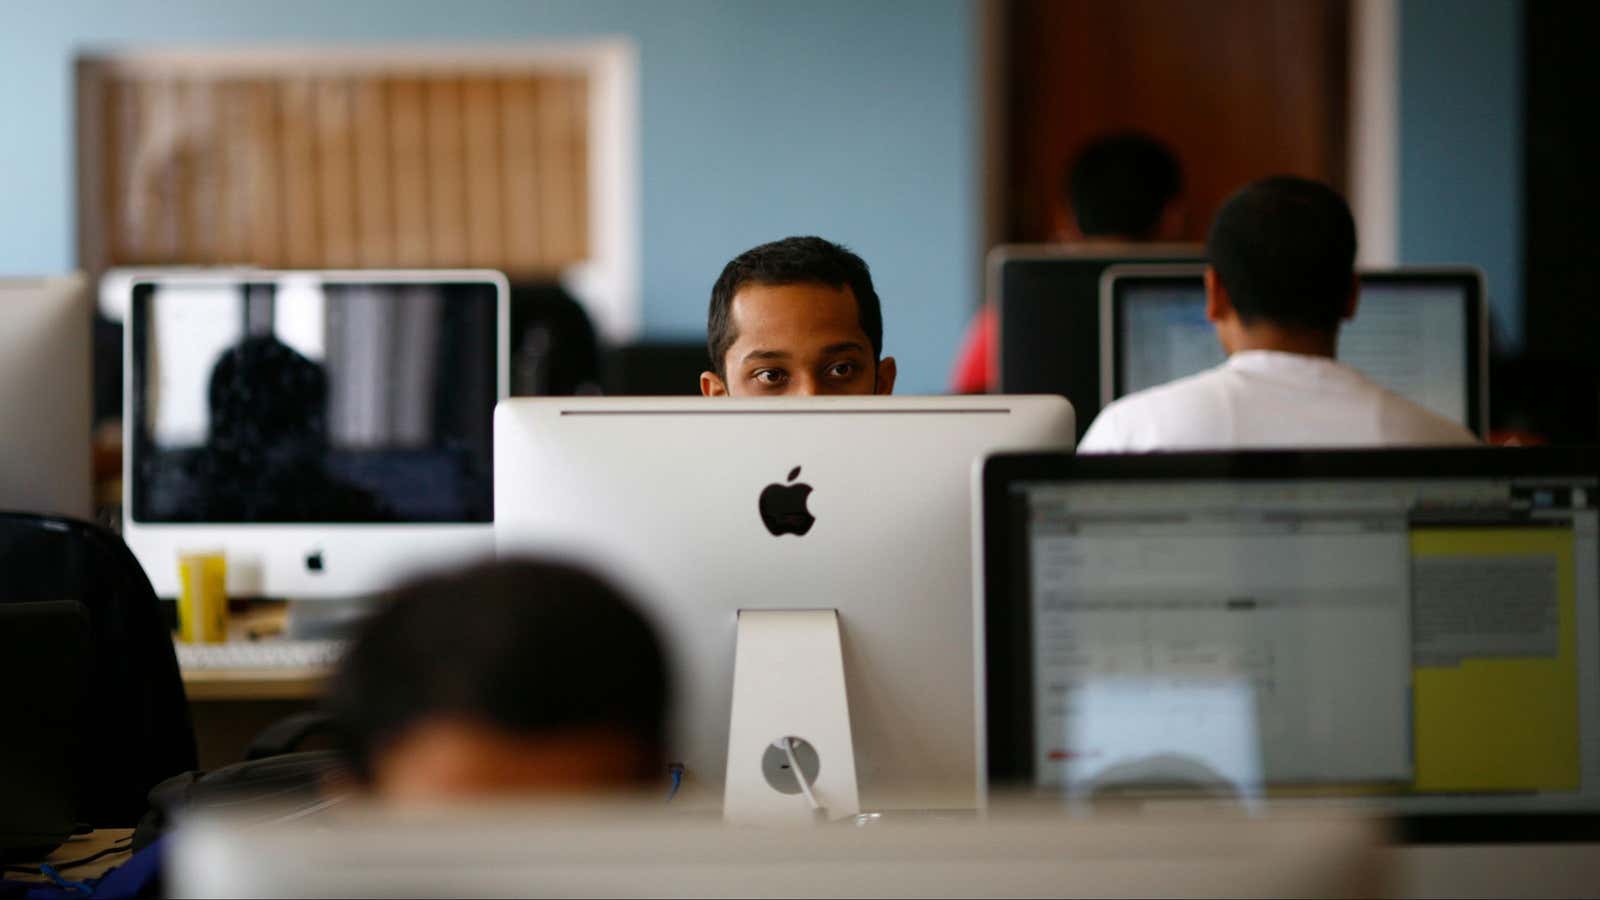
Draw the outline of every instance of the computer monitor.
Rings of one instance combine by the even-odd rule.
[[[713,807],[723,803],[728,754],[748,754],[785,735],[765,734],[751,745],[729,746],[736,647],[743,612],[835,609],[842,642],[843,677],[861,808],[973,808],[977,779],[970,486],[974,463],[992,449],[1025,447],[1070,449],[1073,411],[1059,396],[771,399],[513,399],[501,404],[496,417],[496,543],[501,554],[534,552],[578,558],[619,579],[647,605],[675,660],[676,717],[668,760],[685,766],[680,803]],[[838,659],[831,669],[777,685],[804,689],[838,675]],[[795,701],[795,714],[810,714],[822,700]],[[849,771],[835,753],[831,772]],[[799,810],[799,793],[780,801]],[[824,749],[820,779],[831,769]],[[752,674],[768,670],[754,659]],[[849,805],[834,796],[832,810]]]
[[[225,550],[230,595],[313,599],[363,596],[414,570],[491,554],[493,545],[493,407],[507,393],[507,289],[504,277],[492,271],[228,272],[140,276],[132,280],[125,350],[125,461],[124,534],[160,596],[178,593],[177,555],[188,550]]]
[[[1428,828],[1491,823],[1500,839],[1550,824],[1600,837],[1600,543],[1600,451],[1467,449],[1084,456],[995,456],[986,462],[981,480],[987,771],[990,782],[1079,799],[1177,786],[1260,805],[1309,802],[1375,804]]]
[[[1410,268],[1361,272],[1357,315],[1340,329],[1338,358],[1391,390],[1481,435],[1487,427],[1487,313],[1483,302],[1482,275],[1476,268]],[[1198,373],[1223,362],[1226,358],[1211,324],[1205,319],[1203,269],[1192,266],[1116,267],[1108,269],[1102,278],[1103,402]]]
[[[4,429],[0,455],[0,510],[54,514],[86,519],[92,517],[91,416],[91,305],[80,276],[33,279],[17,278],[0,279],[0,428]]]
[[[605,394],[613,396],[700,396],[699,375],[710,367],[707,344],[703,341],[652,341],[628,343],[613,347],[605,355]]]
[[[1010,245],[993,248],[988,257],[988,297],[996,306],[999,323],[997,393],[1056,393],[1067,397],[1076,411],[1079,438],[1101,409],[1100,280],[1104,271],[1115,264],[1195,262],[1205,258],[1202,246],[1183,244],[1118,245],[1113,248],[1099,243],[1078,245]]]

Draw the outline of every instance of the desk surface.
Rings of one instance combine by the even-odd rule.
[[[131,853],[131,847],[127,844],[133,833],[133,829],[99,829],[85,835],[73,836],[41,862],[57,865],[89,857],[99,852],[122,846],[117,852],[109,853],[93,861],[69,868],[60,873],[65,879],[74,881],[98,877],[113,868],[127,861]],[[49,879],[42,874],[38,875],[15,872],[8,872],[5,879],[28,882],[49,883]]]
[[[185,670],[182,677],[188,699],[192,702],[254,700],[315,700],[325,695],[330,669],[308,667],[303,668],[225,669]]]

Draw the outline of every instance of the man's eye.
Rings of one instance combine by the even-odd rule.
[[[837,378],[848,378],[855,374],[856,368],[854,364],[849,362],[835,363],[827,369],[827,374],[832,377]]]
[[[755,380],[764,385],[773,385],[780,384],[784,378],[784,374],[781,370],[773,369],[763,369],[754,373]]]

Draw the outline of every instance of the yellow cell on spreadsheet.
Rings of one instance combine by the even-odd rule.
[[[1412,533],[1415,665],[1414,688],[1415,791],[1423,792],[1571,791],[1580,787],[1579,687],[1575,611],[1575,547],[1572,527],[1534,524],[1521,527],[1424,527]]]

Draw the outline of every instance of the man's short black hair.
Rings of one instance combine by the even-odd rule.
[[[708,318],[708,346],[713,372],[725,378],[725,356],[737,337],[732,321],[732,299],[745,284],[775,285],[820,284],[835,288],[849,287],[857,303],[859,321],[870,342],[875,361],[882,353],[882,315],[879,297],[874,289],[869,268],[863,259],[842,245],[814,236],[793,236],[758,246],[742,253],[727,264],[712,288]]]
[[[1096,138],[1081,151],[1069,168],[1065,186],[1066,199],[1073,212],[1079,230],[1085,237],[1118,237],[1143,240],[1155,237],[1166,208],[1178,197],[1183,187],[1181,166],[1167,146],[1155,138],[1138,132],[1124,132]]]
[[[464,718],[523,737],[581,729],[611,729],[637,740],[648,755],[662,752],[669,694],[667,664],[654,630],[622,593],[591,573],[565,564],[528,560],[503,560],[409,582],[392,592],[351,643],[332,682],[328,704],[348,760],[360,780],[371,781],[375,756],[410,728],[434,717]]]
[[[1336,332],[1344,315],[1352,287],[1357,246],[1356,226],[1344,198],[1327,185],[1300,177],[1280,176],[1253,182],[1229,197],[1215,216],[1207,241],[1208,257],[1241,320],[1247,324],[1259,319],[1288,328],[1321,332]]]

